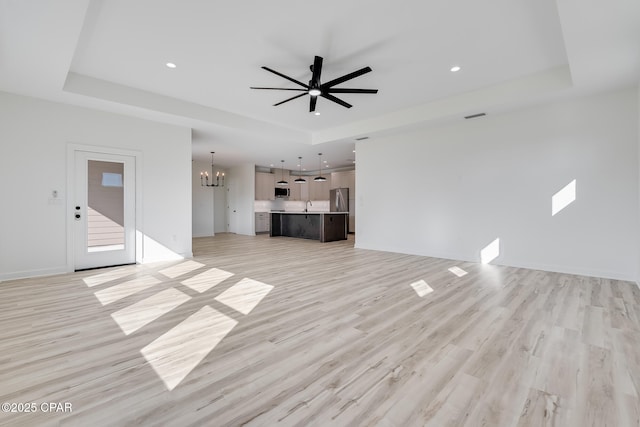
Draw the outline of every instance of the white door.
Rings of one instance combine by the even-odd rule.
[[[230,233],[238,233],[237,213],[236,205],[237,207],[237,196],[236,191],[232,184],[227,182],[227,228]]]
[[[75,187],[73,211],[74,227],[74,270],[135,263],[135,157],[130,156],[80,151],[75,151]]]

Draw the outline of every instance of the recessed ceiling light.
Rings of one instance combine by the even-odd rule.
[[[327,161],[326,160],[323,161],[326,165]]]
[[[353,153],[357,152],[355,151],[357,150],[353,150]]]
[[[462,68],[459,66],[454,66],[449,70],[452,72],[456,72],[460,70]]]
[[[172,68],[172,69],[177,67],[175,63],[169,62],[167,62],[166,65],[168,68]]]
[[[270,167],[273,167],[274,165],[275,164],[270,164]]]
[[[314,115],[318,116],[322,113],[316,111],[314,114]]]

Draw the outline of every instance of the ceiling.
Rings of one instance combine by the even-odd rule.
[[[209,151],[216,151],[216,163],[229,166],[248,162],[267,167],[284,159],[286,168],[296,169],[298,155],[309,169],[317,167],[319,151],[332,169],[353,165],[356,139],[457,120],[474,113],[508,111],[534,103],[619,86],[637,84],[640,74],[640,2],[633,0],[569,0],[462,0],[348,1],[326,0],[320,3],[301,0],[258,1],[156,0],[66,0],[46,2],[37,0],[0,0],[0,90],[191,127],[194,159],[209,160]],[[317,105],[320,116],[310,114],[307,96],[276,107],[272,105],[291,96],[291,92],[250,90],[250,85],[292,88],[296,85],[260,68],[264,65],[306,83],[310,78],[309,67],[315,55],[324,57],[323,82],[369,65],[374,70],[339,87],[379,88],[379,94],[345,94],[339,96],[354,106],[350,109],[320,98]],[[167,68],[166,62],[176,63],[176,69]],[[462,68],[454,73],[449,70],[456,65]]]

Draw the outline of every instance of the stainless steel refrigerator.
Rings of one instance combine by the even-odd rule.
[[[330,190],[330,212],[349,212],[349,188],[338,188]]]
[[[338,188],[330,190],[330,212],[349,212],[349,188]],[[349,219],[347,216],[347,232],[349,232]]]

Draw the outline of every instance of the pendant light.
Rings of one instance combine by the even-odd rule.
[[[322,153],[318,153],[319,157],[319,176],[316,177],[315,176],[314,181],[319,182],[325,182],[326,180],[326,178],[322,176],[322,172],[321,174],[322,168],[322,161],[321,159]]]
[[[306,182],[306,180],[301,177],[301,161],[302,157],[298,157],[299,161],[299,177],[293,181],[296,183],[299,184],[305,184]]]
[[[214,166],[213,157],[216,152],[211,152],[211,185],[209,182],[209,176],[208,172],[204,171],[200,173],[201,186],[206,187],[224,187],[225,178],[225,174],[226,173],[222,172],[221,176],[219,170],[215,176],[215,181],[214,178]],[[222,179],[220,183],[220,178]]]
[[[283,179],[283,166],[285,161],[283,160],[281,160],[281,180],[276,183],[279,186],[287,186],[288,184],[288,182]]]

